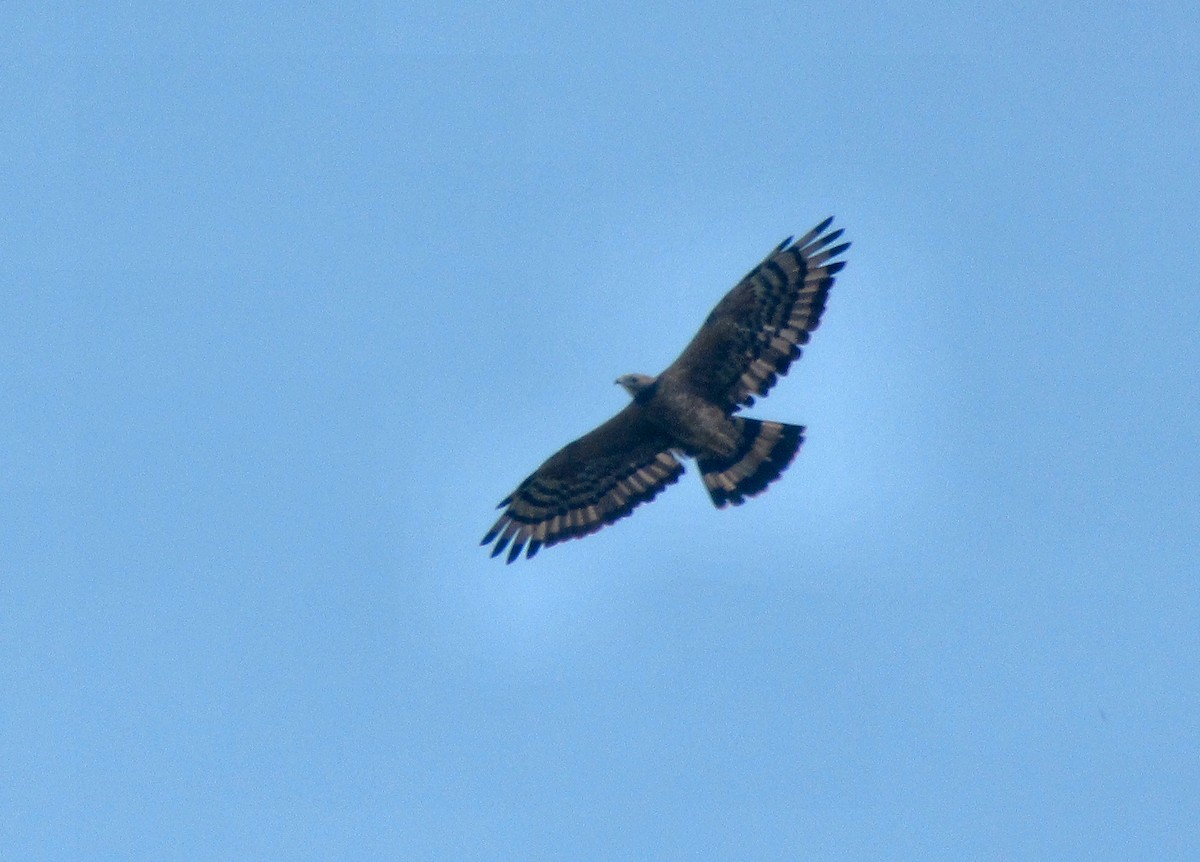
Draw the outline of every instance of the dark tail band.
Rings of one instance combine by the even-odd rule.
[[[697,463],[705,485],[715,505],[720,509],[728,504],[739,505],[747,498],[760,493],[784,471],[794,458],[804,440],[804,426],[737,417],[734,421],[741,425],[741,436],[738,448],[731,456],[722,459],[700,458]]]

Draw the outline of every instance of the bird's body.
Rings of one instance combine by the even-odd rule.
[[[701,395],[689,390],[685,382],[672,375],[664,375],[660,384],[659,379],[639,375],[650,381],[649,385],[634,394],[634,404],[640,406],[643,419],[671,436],[678,444],[677,448],[686,455],[695,457],[700,455],[727,456],[736,448],[737,432],[731,417],[723,410]]]
[[[751,419],[733,415],[767,391],[788,369],[819,322],[830,287],[845,262],[830,260],[848,249],[849,243],[830,247],[843,231],[824,233],[833,219],[827,219],[795,243],[784,241],[721,300],[679,358],[658,376],[627,374],[616,380],[633,398],[616,416],[553,455],[499,505],[507,508],[481,543],[497,542],[492,555],[498,555],[512,542],[507,561],[512,563],[524,548],[531,558],[541,546],[588,534],[622,517],[678,479],[684,470],[677,457],[695,457],[707,490],[717,506],[742,503],[774,481],[790,463],[803,441],[803,426]]]

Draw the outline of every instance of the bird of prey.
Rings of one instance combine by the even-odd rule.
[[[493,558],[511,545],[506,561],[512,563],[525,548],[529,559],[542,547],[590,534],[625,516],[677,480],[684,470],[680,456],[694,457],[708,493],[718,509],[762,492],[791,462],[804,439],[804,426],[754,419],[733,415],[767,392],[798,356],[822,317],[830,287],[845,261],[835,261],[851,244],[832,245],[844,231],[828,231],[832,216],[795,241],[790,238],[779,245],[719,302],[681,355],[656,377],[631,373],[616,379],[633,400],[611,419],[554,454],[497,506],[506,509],[480,544],[494,543]]]

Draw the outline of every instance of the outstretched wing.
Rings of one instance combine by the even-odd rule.
[[[557,452],[498,505],[506,510],[480,543],[485,545],[497,540],[491,556],[497,556],[512,542],[506,562],[513,562],[527,544],[527,558],[532,558],[541,547],[586,535],[629,514],[637,505],[652,500],[664,487],[677,481],[684,468],[671,453],[671,439],[644,419],[642,407],[634,402],[605,423]]]
[[[801,353],[801,348],[819,323],[835,274],[844,267],[844,261],[832,261],[849,247],[850,242],[828,247],[844,233],[841,229],[825,233],[832,221],[831,216],[795,242],[789,238],[771,253],[719,302],[694,338],[662,376],[674,376],[693,390],[729,410],[753,404],[755,396],[763,396]]]

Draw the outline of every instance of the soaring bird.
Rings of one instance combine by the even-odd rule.
[[[657,376],[626,374],[616,380],[633,400],[611,419],[555,453],[498,505],[505,510],[481,542],[484,546],[494,541],[493,558],[511,544],[506,561],[511,564],[525,548],[529,559],[542,547],[587,535],[629,514],[636,506],[653,499],[685,471],[679,457],[693,457],[715,506],[739,505],[782,475],[804,441],[804,426],[734,415],[763,395],[785,374],[818,325],[836,275],[846,263],[837,259],[851,243],[834,244],[844,231],[829,231],[831,216],[800,238],[783,241],[718,303],[681,355]]]

